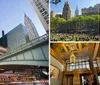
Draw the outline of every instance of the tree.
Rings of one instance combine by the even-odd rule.
[[[66,23],[66,20],[62,18],[57,17],[59,18],[56,17],[54,17],[56,18],[52,18],[51,21],[50,25],[51,31],[55,31],[55,32],[59,30],[59,28],[62,24]]]
[[[59,17],[53,18],[51,20],[51,25],[50,23],[51,29],[51,31],[56,31],[54,32],[60,31],[58,32],[65,33],[63,32],[68,33],[80,33],[95,34],[100,34],[100,15],[96,14],[98,15],[81,16],[79,16],[66,20],[64,19]]]

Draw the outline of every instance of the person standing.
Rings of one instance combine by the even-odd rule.
[[[94,74],[92,77],[92,85],[97,85],[97,83],[96,76]]]
[[[84,81],[84,85],[89,85],[89,82],[87,78],[85,78]]]

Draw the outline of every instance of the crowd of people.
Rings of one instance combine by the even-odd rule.
[[[84,85],[97,85],[96,76],[94,75],[90,75],[92,76],[85,77],[84,81]]]
[[[99,35],[95,36],[95,35],[81,34],[72,34],[58,33],[51,33],[51,36],[50,37],[51,41],[99,41],[100,40],[100,36]]]

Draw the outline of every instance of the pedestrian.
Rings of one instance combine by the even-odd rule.
[[[84,80],[84,85],[89,85],[89,82],[87,76]]]
[[[94,74],[92,77],[92,85],[97,85],[97,83],[96,76]]]

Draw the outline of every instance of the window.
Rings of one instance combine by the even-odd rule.
[[[39,1],[39,0],[36,0],[35,3],[38,7],[39,3],[38,5]]]
[[[42,13],[43,16],[45,16],[45,13]]]
[[[34,3],[37,4],[37,2]]]
[[[49,24],[49,20],[47,20],[46,23]]]
[[[39,11],[42,12],[46,10],[43,8]]]
[[[44,0],[48,3],[49,3],[49,0]]]
[[[95,59],[97,60],[98,67],[100,67],[100,58]]]
[[[79,67],[77,62],[76,65],[76,69],[80,68]]]
[[[44,8],[43,7],[43,5],[41,5],[37,8],[40,9]]]
[[[70,63],[68,64],[67,65],[67,71],[69,71],[77,69],[90,69],[89,62],[88,61],[85,61],[81,62],[76,62],[74,65]]]
[[[41,5],[40,1],[39,4],[40,5]]]
[[[72,65],[72,69],[74,70],[75,69],[75,65]]]
[[[47,14],[47,11],[43,12],[46,14]]]
[[[95,59],[93,62],[94,67],[97,67],[97,61]]]
[[[98,76],[99,83],[100,85],[100,76]]]
[[[36,4],[37,7],[39,7],[39,4]]]
[[[86,68],[85,65],[86,64],[83,64],[83,68]]]
[[[45,20],[49,18],[49,16],[47,14],[44,18]]]
[[[71,63],[70,66],[70,70],[73,70],[72,67]]]
[[[79,64],[79,68],[82,69],[82,63],[80,62]]]
[[[86,62],[86,68],[89,69],[90,69],[89,66],[89,62]]]
[[[70,64],[67,64],[67,69],[69,72],[70,68]]]

